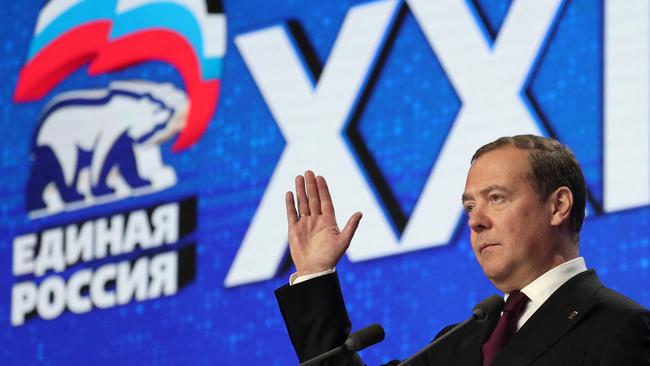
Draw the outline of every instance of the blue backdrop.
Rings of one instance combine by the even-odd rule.
[[[29,215],[25,200],[31,165],[30,154],[42,110],[53,97],[65,91],[106,87],[112,80],[143,79],[187,88],[188,83],[175,66],[164,60],[151,60],[91,76],[85,62],[42,97],[29,101],[13,100],[21,70],[26,64],[42,2],[33,0],[7,3],[0,11],[2,102],[0,186],[0,331],[3,364],[94,365],[109,364],[174,365],[183,364],[284,365],[297,363],[272,291],[287,282],[293,268],[283,259],[272,276],[228,286],[224,283],[287,143],[234,39],[276,25],[289,25],[296,49],[302,53],[305,71],[315,83],[322,73],[346,14],[353,6],[369,2],[345,1],[224,1],[222,10],[227,20],[226,51],[222,61],[220,94],[216,109],[200,139],[186,149],[172,153],[173,139],[160,146],[163,161],[176,171],[176,183],[164,189],[37,217]],[[562,3],[535,64],[529,71],[522,97],[540,130],[572,147],[585,172],[590,195],[588,214],[581,237],[581,252],[590,268],[595,268],[605,284],[650,307],[650,208],[645,197],[637,205],[615,210],[604,209],[604,95],[606,91],[604,59],[605,3],[586,0],[569,0]],[[194,277],[174,294],[76,314],[68,310],[49,321],[37,315],[18,325],[11,324],[13,286],[24,279],[38,283],[58,271],[66,279],[79,270],[116,262],[116,256],[72,264],[63,271],[49,270],[44,276],[17,276],[12,272],[14,239],[21,235],[189,198],[196,197],[196,227],[169,248],[195,244]],[[398,237],[410,217],[463,103],[438,56],[432,50],[408,4],[399,2],[374,70],[341,135]],[[447,244],[353,263],[345,256],[337,267],[354,329],[379,321],[387,331],[386,341],[361,353],[369,365],[395,358],[404,358],[426,344],[445,325],[467,318],[474,304],[497,291],[483,275],[472,254],[466,220],[461,216]],[[465,1],[469,13],[484,32],[486,44],[492,47],[511,5],[511,1]],[[130,259],[154,253],[143,248],[117,259]],[[308,166],[295,166],[298,175]],[[292,189],[292,180],[287,180],[285,190]],[[648,131],[646,120],[640,131]]]

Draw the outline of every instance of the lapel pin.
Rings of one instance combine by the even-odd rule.
[[[579,314],[577,310],[576,312],[575,310],[571,312],[568,317],[569,320],[575,320],[575,319],[578,315]]]

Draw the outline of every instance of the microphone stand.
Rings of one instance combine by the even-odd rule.
[[[352,351],[354,352],[362,350],[383,340],[385,335],[383,328],[378,324],[373,324],[351,334],[342,345],[299,364],[299,366],[308,366],[317,364],[327,358],[346,351]]]
[[[347,347],[345,345],[341,345],[331,350],[321,354],[309,360],[299,364],[299,366],[308,366],[317,364],[323,360],[339,353],[347,350]]]
[[[491,316],[498,314],[501,310],[504,303],[503,299],[498,295],[493,295],[474,307],[472,316],[461,323],[455,326],[444,334],[430,343],[419,351],[397,365],[398,366],[405,366],[428,351],[461,328],[474,321],[483,322]]]
[[[467,324],[475,320],[476,319],[472,316],[457,325],[441,336],[430,343],[419,351],[397,365],[398,366],[405,366],[421,355],[427,352],[433,347],[444,340],[450,335],[454,333],[459,329],[463,327]]]

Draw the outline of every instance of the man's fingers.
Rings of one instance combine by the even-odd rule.
[[[288,224],[290,225],[294,223],[298,220],[298,217],[296,212],[294,200],[292,192],[287,192],[285,196],[285,200]]]
[[[309,170],[305,172],[306,188],[309,207],[309,210],[312,215],[317,215],[321,213],[320,201],[319,194],[314,173]]]
[[[309,215],[310,213],[309,203],[305,187],[305,177],[298,175],[295,180],[298,209],[298,214],[301,215],[306,214],[304,215]]]
[[[341,232],[341,233],[345,239],[349,246],[349,244],[357,228],[362,217],[362,213],[360,212],[355,212],[350,218]]]
[[[321,206],[321,212],[326,215],[335,216],[335,213],[332,200],[329,191],[328,186],[323,176],[316,177],[316,182],[319,194]]]

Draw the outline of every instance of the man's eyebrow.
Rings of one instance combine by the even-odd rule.
[[[504,186],[496,184],[485,187],[479,193],[479,195],[485,195],[491,191],[498,190],[506,192],[510,192],[511,191]],[[474,199],[474,196],[471,194],[463,193],[461,200],[463,202]]]

